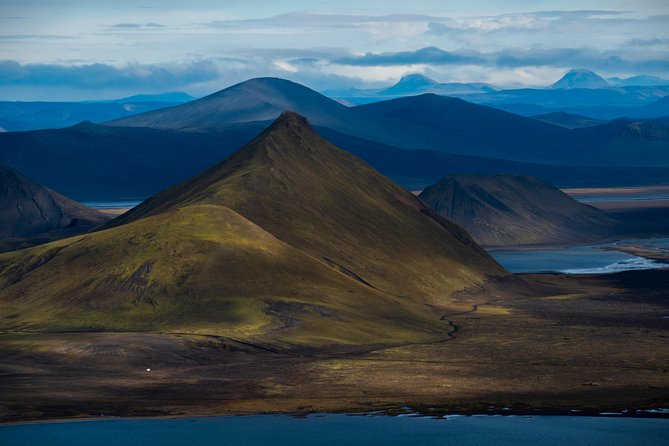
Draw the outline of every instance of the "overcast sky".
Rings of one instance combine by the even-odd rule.
[[[265,0],[189,1],[153,0],[0,0],[0,100],[73,100],[121,97],[134,94],[182,90],[199,97],[251,77],[275,76],[296,80],[320,91],[353,87],[373,87],[390,84],[406,73],[423,73],[440,81],[487,82],[502,87],[550,85],[570,68],[589,68],[606,77],[646,74],[669,78],[669,0],[565,0],[557,1],[489,0],[335,1]]]

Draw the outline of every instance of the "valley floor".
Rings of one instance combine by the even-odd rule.
[[[221,337],[170,333],[1,333],[0,338],[0,421],[110,416],[166,416],[392,409],[406,405],[425,411],[437,409],[465,413],[487,410],[490,405],[507,406],[516,411],[583,409],[587,410],[642,409],[669,406],[669,295],[669,270],[649,270],[602,276],[530,275],[518,276],[549,292],[534,295],[466,294],[442,319],[451,328],[449,336],[421,344],[331,348],[317,351],[301,349],[279,351],[270,346],[245,344]]]

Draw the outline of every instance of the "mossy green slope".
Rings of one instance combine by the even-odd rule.
[[[127,330],[205,333],[274,345],[323,345],[339,343],[381,343],[422,339],[446,332],[450,327],[439,319],[438,307],[447,305],[456,291],[484,283],[490,276],[507,274],[460,229],[437,215],[415,198],[351,155],[338,149],[315,134],[302,117],[287,113],[244,149],[201,175],[153,197],[98,232],[0,256],[0,320],[5,329],[56,330]]]
[[[0,271],[5,329],[58,331],[81,330],[165,331],[222,335],[238,339],[259,339],[271,343],[307,343],[312,344],[411,339],[440,331],[429,318],[335,270],[279,240],[229,208],[211,205],[193,205],[119,227],[1,256]]]
[[[354,156],[334,146],[313,131],[303,117],[293,113],[284,113],[273,125],[233,156],[195,178],[156,195],[128,213],[109,223],[112,227],[195,203],[224,205],[231,208],[282,240],[336,267],[350,272],[375,288],[395,295],[440,302],[453,292],[484,281],[486,274],[504,274],[503,270],[460,228],[438,215],[413,195],[396,185]]]

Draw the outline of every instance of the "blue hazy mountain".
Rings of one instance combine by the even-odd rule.
[[[669,85],[669,80],[661,78],[655,76],[643,75],[631,76],[633,77],[623,78],[615,77],[607,79],[608,83],[613,86],[660,86]]]
[[[405,96],[432,93],[446,95],[451,95],[481,93],[495,91],[497,90],[490,85],[483,83],[440,83],[421,74],[410,74],[402,77],[398,83],[389,88],[382,90],[378,93],[381,96]]]
[[[410,74],[402,77],[398,83],[384,90],[380,90],[380,94],[396,95],[417,94],[418,91],[423,92],[424,89],[440,84],[440,83],[421,74]]]
[[[0,161],[27,174],[44,184],[76,198],[99,197],[141,198],[189,177],[231,153],[253,138],[284,110],[295,110],[308,118],[318,132],[335,144],[359,156],[379,170],[407,187],[420,188],[451,172],[490,174],[507,173],[535,175],[559,185],[646,184],[669,179],[669,152],[664,123],[658,122],[616,121],[608,124],[574,130],[458,99],[430,94],[395,99],[357,107],[347,107],[299,84],[281,79],[264,78],[250,80],[195,101],[122,119],[105,125],[85,123],[65,129],[0,133]],[[617,156],[606,158],[606,149],[614,148]]]
[[[632,118],[658,118],[669,114],[664,108],[654,110],[642,108],[668,95],[669,95],[669,83],[660,79],[642,75],[624,79],[613,80],[610,84],[598,74],[588,70],[571,70],[548,88],[528,88],[497,90],[488,84],[478,83],[442,83],[419,74],[412,74],[404,77],[396,84],[385,89],[367,90],[353,88],[345,90],[327,91],[327,95],[347,103],[360,105],[382,101],[387,99],[429,93],[433,93],[461,98],[469,102],[486,105],[525,116],[531,116],[556,112],[562,112],[587,116],[597,119],[608,120],[625,117]]]
[[[359,105],[386,100],[386,99],[418,95],[428,93],[453,96],[484,93],[496,91],[494,87],[485,83],[465,83],[457,82],[443,83],[418,73],[404,75],[396,84],[388,87],[375,89],[362,89],[352,88],[341,90],[326,90],[324,94],[347,104]]]
[[[142,94],[114,100],[74,102],[40,102],[0,101],[0,127],[8,131],[18,131],[67,127],[83,121],[103,122],[135,114],[184,103],[194,99],[193,97],[183,92],[170,92],[161,94]]]
[[[609,84],[601,77],[595,73],[589,70],[579,69],[573,69],[568,72],[559,80],[550,86],[551,89],[593,89],[609,87]]]
[[[539,120],[571,129],[576,128],[588,127],[605,124],[608,121],[594,119],[589,117],[580,115],[563,112],[553,112],[549,113],[546,113],[533,116],[532,117]]]

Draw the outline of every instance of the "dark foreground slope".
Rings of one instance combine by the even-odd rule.
[[[4,329],[59,330],[131,330],[213,334],[271,345],[317,346],[341,343],[361,344],[422,339],[444,334],[452,328],[438,319],[457,292],[508,275],[463,230],[442,218],[412,196],[351,155],[331,145],[313,132],[302,117],[288,113],[244,148],[225,161],[189,181],[159,194],[114,221],[105,230],[15,253],[0,255],[0,299],[2,303]]]
[[[19,132],[0,133],[0,162],[27,175],[43,185],[80,200],[123,199],[143,198],[196,174],[236,150],[259,133],[264,126],[239,126],[221,128],[218,132],[184,132],[143,128],[112,127],[83,122],[69,128]]]
[[[46,240],[71,236],[85,232],[108,221],[110,217],[80,204],[44,187],[13,170],[0,165],[0,251],[20,246],[27,246],[39,240]]]
[[[578,202],[555,187],[535,178],[523,176],[479,176],[451,175],[427,188],[420,194],[420,198],[442,215],[466,228],[475,240],[483,245],[498,246],[540,244],[551,244],[598,241],[615,234],[618,223],[603,211]]]

